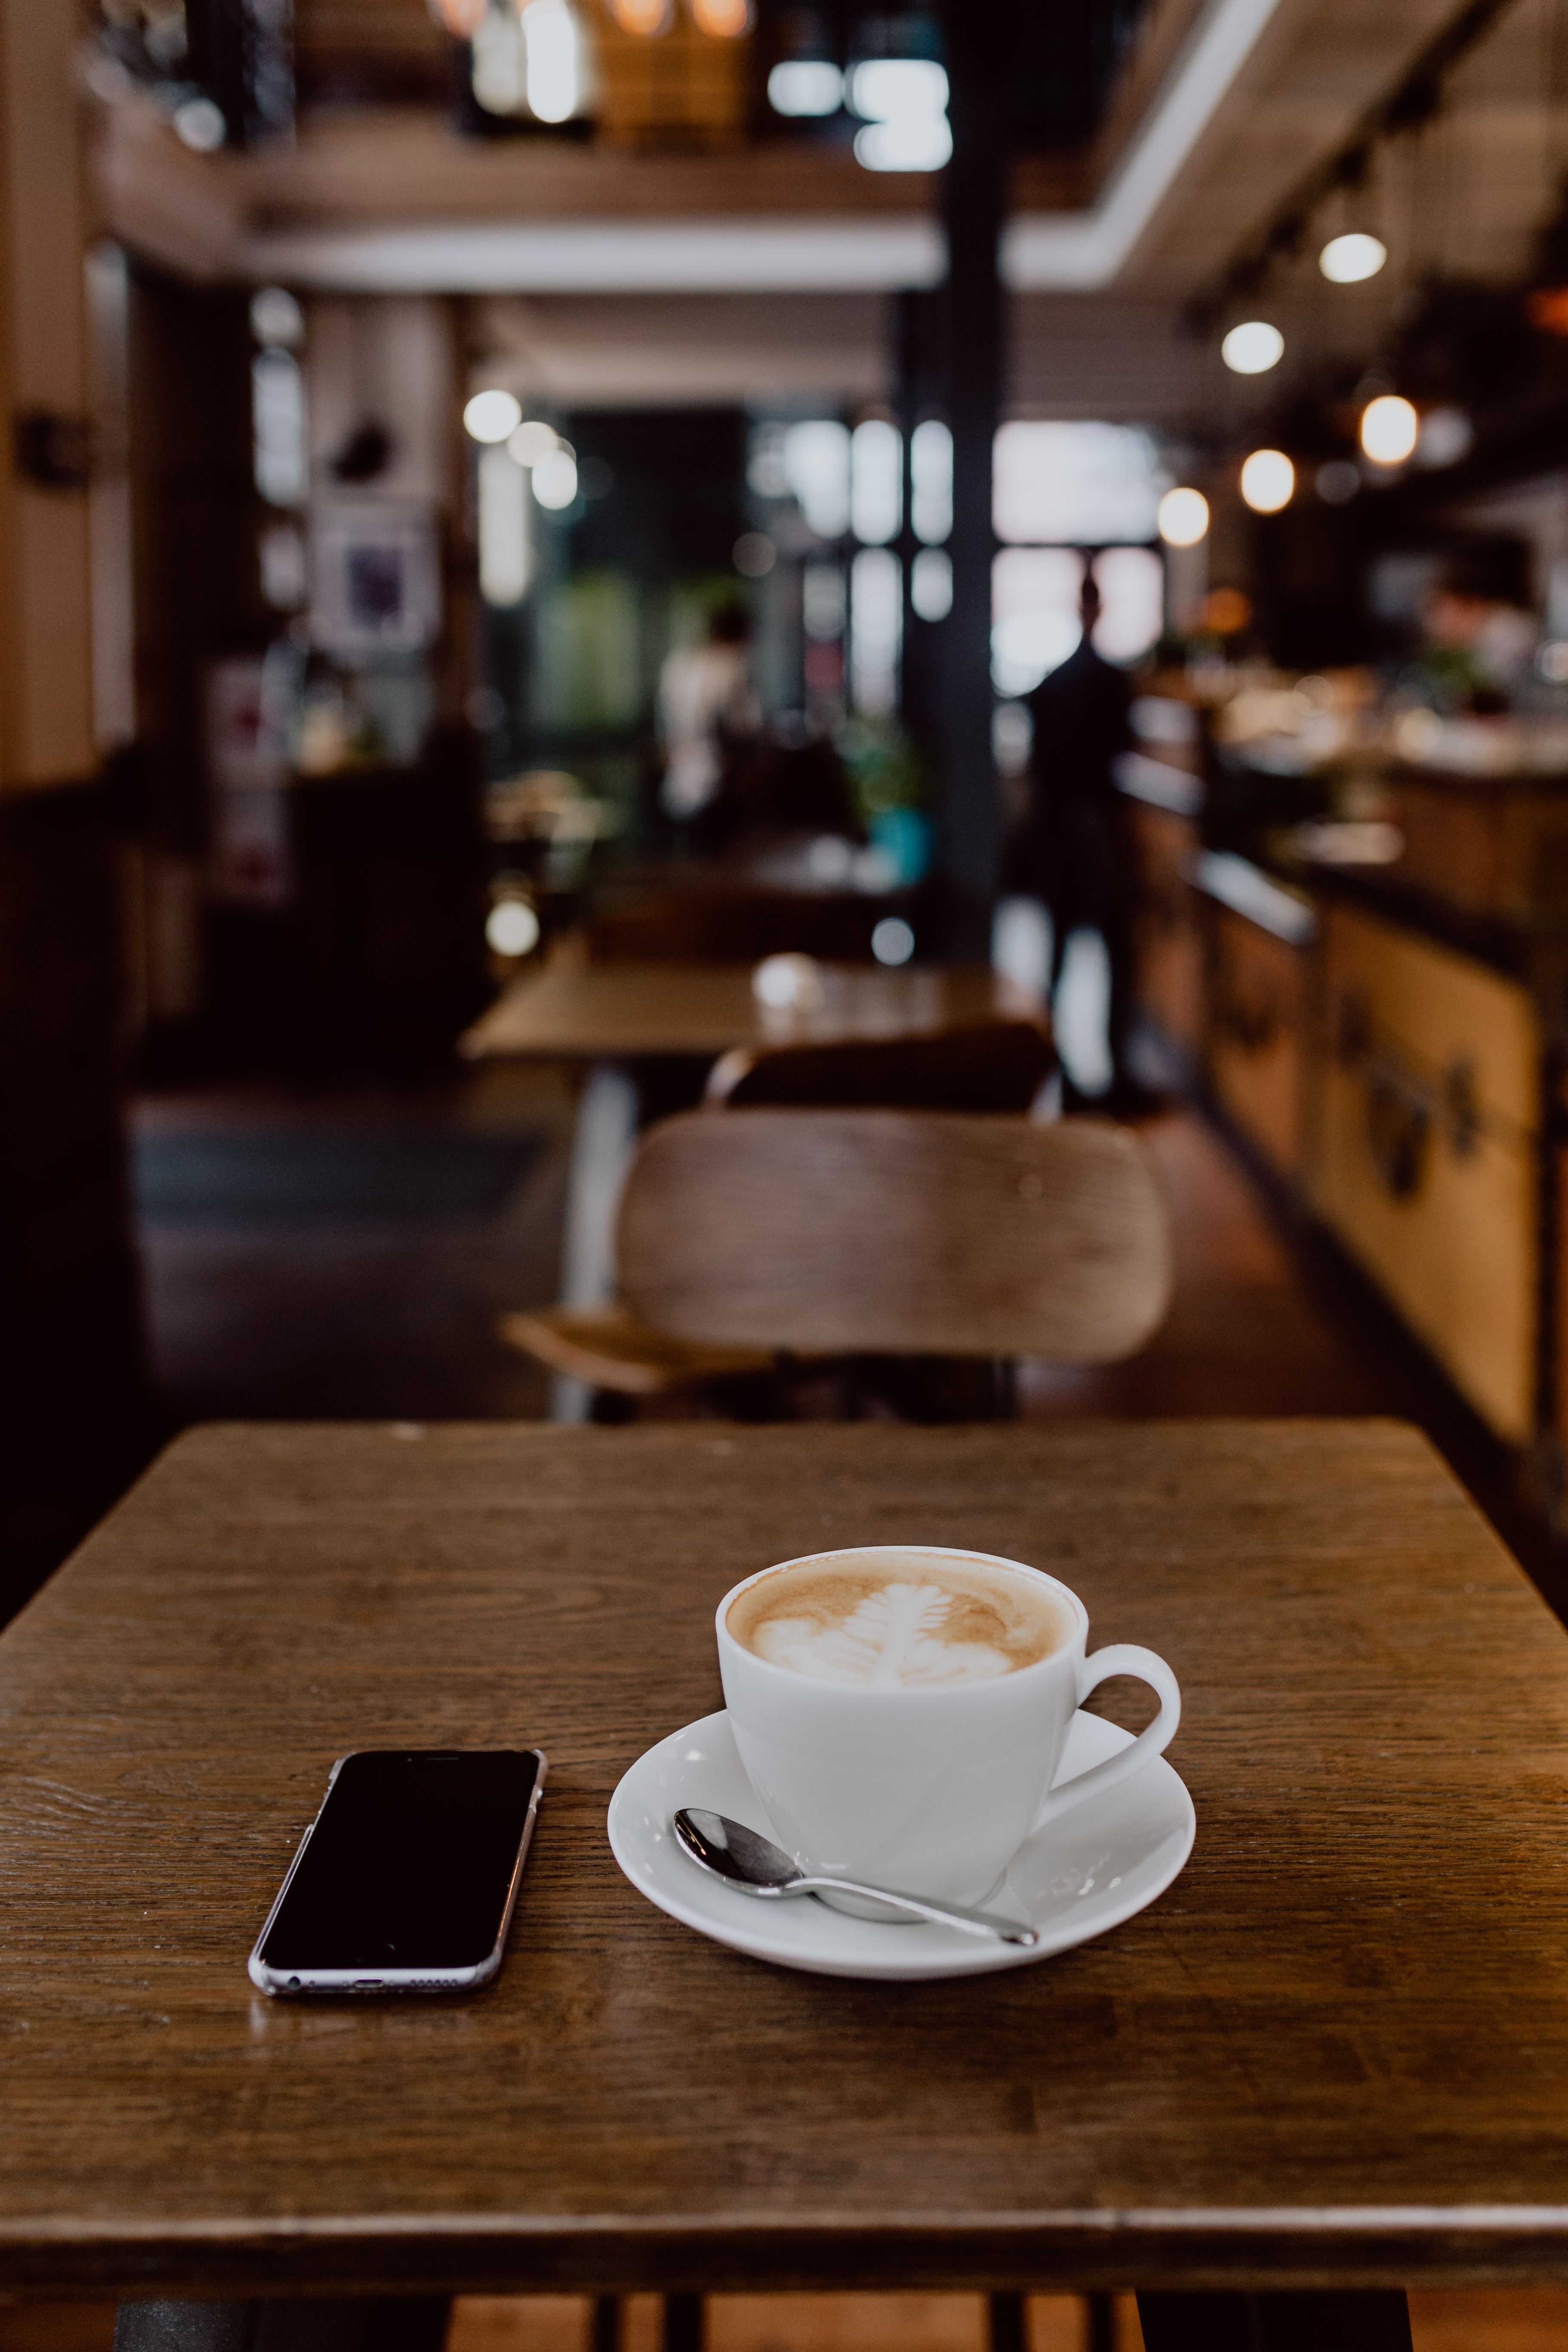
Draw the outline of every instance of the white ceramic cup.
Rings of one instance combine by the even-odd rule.
[[[721,1601],[715,1621],[726,1707],[741,1758],[776,1839],[803,1868],[855,1877],[905,1891],[975,1904],[992,1891],[1025,1840],[1063,1811],[1126,1780],[1166,1748],[1179,1725],[1181,1692],[1169,1665],[1147,1648],[1116,1643],[1086,1657],[1089,1615],[1079,1597],[1058,1580],[1021,1563],[946,1547],[889,1545],[807,1555],[811,1566],[907,1575],[923,1560],[952,1559],[1038,1579],[1069,1612],[1073,1630],[1058,1649],[1026,1666],[984,1681],[933,1687],[829,1683],[769,1662],[742,1645],[729,1631],[726,1616],[736,1597],[764,1578],[807,1562],[790,1560],[742,1580]],[[1161,1701],[1156,1718],[1124,1749],[1052,1790],[1073,1713],[1099,1684],[1121,1674],[1150,1684]],[[868,1907],[841,1897],[846,1909]]]

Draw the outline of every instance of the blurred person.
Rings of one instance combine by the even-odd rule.
[[[1094,929],[1103,940],[1110,966],[1109,1051],[1112,1070],[1110,1091],[1099,1103],[1130,1110],[1147,1108],[1150,1098],[1128,1068],[1126,1049],[1132,1014],[1131,865],[1111,766],[1131,744],[1130,679],[1096,650],[1091,639],[1101,610],[1101,592],[1087,566],[1079,595],[1080,638],[1077,649],[1026,698],[1033,726],[1026,813],[1012,846],[1011,887],[1043,901],[1052,919],[1050,992],[1055,998],[1072,932]]]
[[[666,768],[659,796],[663,810],[703,848],[721,846],[732,830],[733,803],[743,791],[742,772],[761,729],[761,714],[751,667],[751,615],[739,601],[728,601],[712,612],[704,643],[673,647],[661,666],[658,695],[659,732],[666,750]]]
[[[1496,715],[1508,709],[1511,689],[1527,670],[1541,630],[1533,616],[1495,592],[1490,583],[1461,562],[1449,570],[1436,585],[1422,607],[1423,645],[1404,680],[1443,715]]]

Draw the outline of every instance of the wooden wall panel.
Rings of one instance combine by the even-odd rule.
[[[81,423],[90,405],[85,310],[84,256],[87,232],[78,110],[70,75],[79,19],[70,0],[0,0],[0,398],[7,443],[16,415],[40,411]],[[29,787],[84,779],[94,768],[89,505],[86,487],[38,488],[19,478],[8,446],[0,471],[0,788]]]

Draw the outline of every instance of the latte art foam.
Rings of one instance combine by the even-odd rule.
[[[1070,1612],[1047,1586],[1026,1575],[946,1556],[924,1557],[890,1549],[883,1555],[826,1556],[776,1571],[738,1595],[728,1612],[726,1625],[733,1637],[760,1658],[803,1676],[846,1685],[924,1689],[990,1681],[1035,1663],[1062,1646],[1074,1629]]]

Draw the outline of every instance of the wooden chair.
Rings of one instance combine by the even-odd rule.
[[[914,911],[910,895],[768,889],[739,879],[710,877],[707,880],[597,906],[578,934],[589,963],[673,961],[683,963],[751,964],[773,952],[798,951],[832,962],[873,964],[871,934],[880,919]]]
[[[994,1020],[960,1025],[924,1036],[755,1049],[735,1048],[717,1060],[708,1078],[705,1100],[731,1108],[771,1107],[931,1109],[984,1113],[1026,1112],[1056,1063],[1046,1024],[1021,1020]]]
[[[1131,1130],[1089,1118],[1040,1126],[1013,1118],[886,1111],[756,1110],[743,1118],[675,1117],[649,1131],[629,1171],[619,1219],[620,1281],[625,1306],[652,1329],[693,1345],[825,1355],[1037,1356],[1074,1365],[1111,1362],[1134,1353],[1152,1336],[1168,1308],[1172,1275],[1168,1217],[1142,1148]]]
[[[772,1350],[705,1347],[651,1329],[620,1304],[591,1308],[554,1307],[500,1315],[497,1328],[502,1339],[556,1374],[631,1400],[658,1396],[728,1380],[766,1376],[775,1368]]]
[[[720,1058],[710,1076],[706,1100],[713,1108],[740,1108],[759,1106],[919,1108],[969,1112],[1023,1112],[1055,1064],[1046,1024],[1020,1019],[970,1024],[921,1037],[733,1051]],[[503,1340],[557,1373],[613,1395],[642,1400],[730,1381],[764,1380],[774,1369],[773,1351],[755,1349],[710,1349],[649,1329],[620,1305],[591,1308],[556,1307],[502,1315],[497,1327]]]

